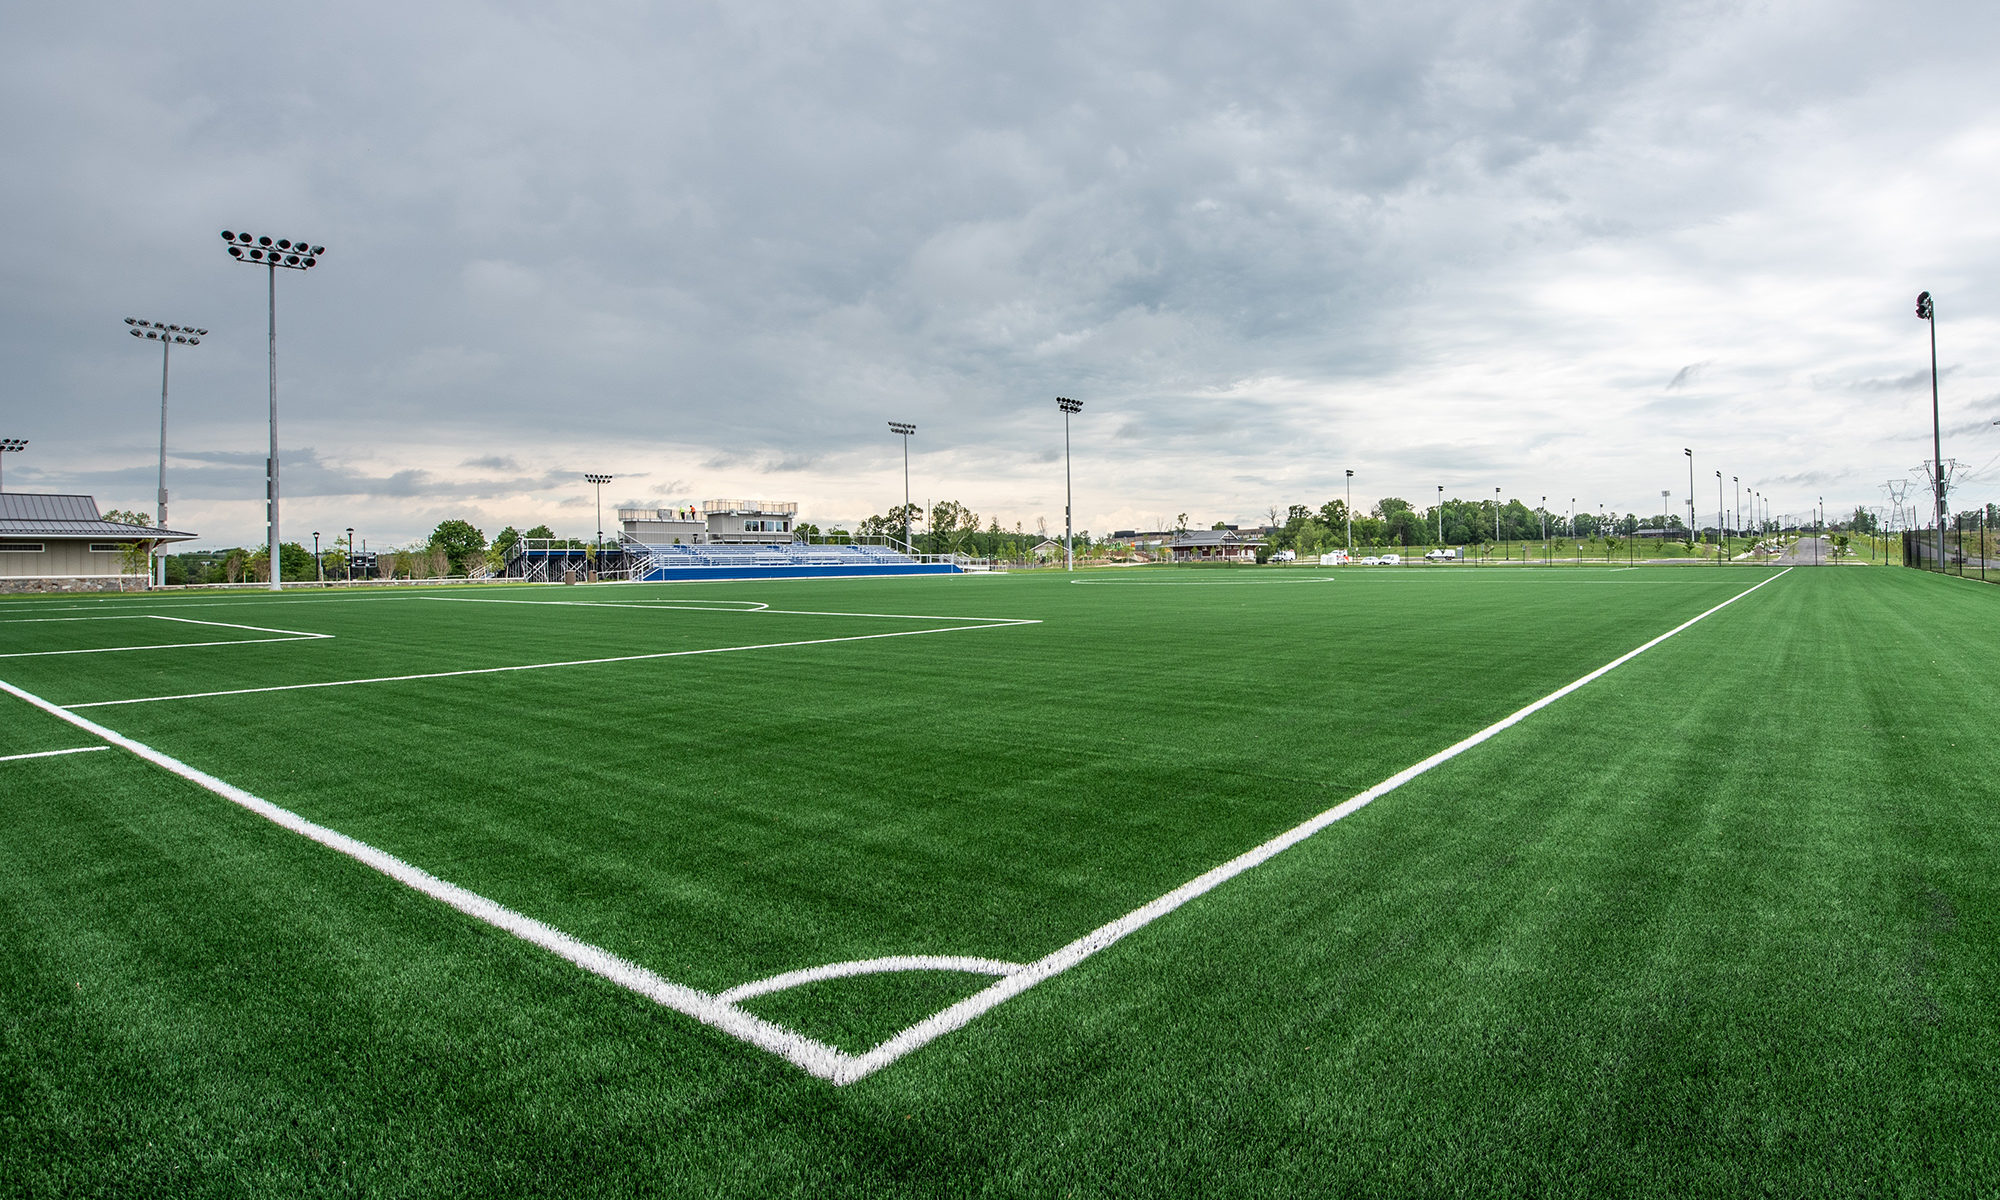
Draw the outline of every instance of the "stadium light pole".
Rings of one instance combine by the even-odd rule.
[[[1931,373],[1933,404],[1934,466],[1933,472],[1934,497],[1937,531],[1936,541],[1940,571],[1945,566],[1944,527],[1947,507],[1944,463],[1942,458],[1937,359],[1934,306],[1931,294],[1926,290],[1918,296],[1916,314],[1929,325],[1931,353]]]
[[[1735,490],[1735,501],[1732,511],[1732,524],[1735,528],[1734,532],[1740,536],[1741,530],[1741,494],[1740,477],[1732,476],[1731,480]]]
[[[324,583],[323,566],[321,558],[320,531],[313,531],[316,583]]]
[[[354,527],[347,527],[346,532],[348,545],[345,570],[347,581],[351,583],[353,579],[354,563]]]
[[[1691,448],[1684,448],[1684,454],[1688,461],[1690,482],[1689,487],[1689,538],[1691,542],[1696,538],[1696,532],[1697,518],[1695,513],[1694,464]]]
[[[1547,520],[1547,511],[1546,506],[1547,498],[1544,494],[1541,498],[1540,513],[1541,523],[1545,546],[1545,561],[1552,562],[1551,551],[1548,543]]]
[[[0,466],[4,465],[4,454],[23,452],[29,443],[27,439],[5,438],[0,440]],[[4,492],[4,479],[0,476],[0,492]]]
[[[915,552],[911,541],[908,454],[909,439],[916,431],[916,425],[907,422],[889,421],[888,426],[903,439],[903,450],[905,485],[905,548],[907,552]]]
[[[596,547],[598,555],[601,559],[602,545],[601,492],[602,485],[611,481],[616,477],[608,474],[586,473],[584,479],[593,485],[596,493]]]
[[[1080,412],[1083,403],[1073,399],[1058,397],[1056,403],[1063,414],[1065,437],[1065,543],[1066,571],[1073,571],[1072,496],[1069,420],[1070,416]]]
[[[1346,469],[1346,529],[1348,553],[1351,559],[1353,550],[1352,529],[1352,482],[1355,472],[1351,469]]]
[[[1718,488],[1718,565],[1723,565],[1725,546],[1723,525],[1725,515],[1723,495],[1723,477],[1718,468],[1715,472]]]
[[[269,456],[267,462],[267,519],[270,590],[282,591],[282,573],[280,543],[280,468],[278,443],[275,310],[275,272],[280,267],[305,272],[316,266],[319,257],[325,253],[324,246],[309,246],[305,240],[277,239],[226,230],[221,233],[230,256],[239,261],[267,267],[269,324],[268,343],[269,379]]]
[[[1437,509],[1437,545],[1442,547],[1443,543],[1442,534],[1442,499],[1443,485],[1437,485],[1438,498]]]
[[[165,481],[169,369],[171,348],[175,344],[189,346],[198,345],[208,330],[162,323],[128,317],[123,320],[133,338],[158,341],[163,351],[156,523],[162,529],[167,525],[168,493]],[[166,584],[166,564],[164,556],[158,555],[156,546],[155,558],[156,582],[160,587]]]
[[[1500,505],[1501,487],[1497,486],[1495,488],[1496,499],[1495,502],[1495,543],[1500,542]]]

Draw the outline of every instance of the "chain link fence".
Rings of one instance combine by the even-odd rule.
[[[1957,516],[1941,533],[1935,528],[1903,531],[1904,565],[1953,575],[2000,582],[2000,541],[1996,541],[1996,530],[1982,511]]]

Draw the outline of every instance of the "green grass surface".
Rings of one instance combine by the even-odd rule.
[[[1984,669],[2000,591],[1905,570],[1796,570],[1322,833],[864,1080],[840,1089],[443,906],[121,751],[0,763],[0,1185],[20,1194],[1012,1195],[1972,1193],[1999,1169],[1996,789],[1971,765],[1997,712]],[[0,658],[0,678],[61,705],[599,658],[680,655],[534,670],[80,708],[79,714],[670,978],[709,991],[820,963],[907,953],[1034,960],[1773,575],[1742,569],[1282,573],[1145,570],[992,578],[454,591],[472,604],[400,594],[217,595],[0,602],[0,654],[193,640],[151,613],[331,635],[197,648]],[[759,1015],[856,1052],[986,984],[984,976],[908,972],[827,982],[746,1002]],[[87,745],[90,735],[0,696],[0,755]]]

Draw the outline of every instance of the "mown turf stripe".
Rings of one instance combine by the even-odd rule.
[[[1432,769],[1485,742],[1537,712],[1790,572],[1788,567],[1587,674],[1355,796],[1211,870],[1163,896],[1087,934],[1016,973],[906,1029],[842,1067],[833,1082],[843,1085],[867,1076],[942,1035],[955,1030],[1041,982],[1063,972],[1234,877],[1253,868]]]
[[[555,954],[600,977],[791,1062],[817,1077],[832,1079],[851,1064],[851,1055],[746,1012],[703,991],[675,982],[469,890],[439,878],[373,846],[316,823],[0,679],[1,690],[289,830],[333,850],[480,921]]]

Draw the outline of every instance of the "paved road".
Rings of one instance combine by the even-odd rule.
[[[1780,566],[1804,566],[1829,564],[1833,562],[1833,545],[1830,539],[1823,537],[1802,537],[1771,561]]]

